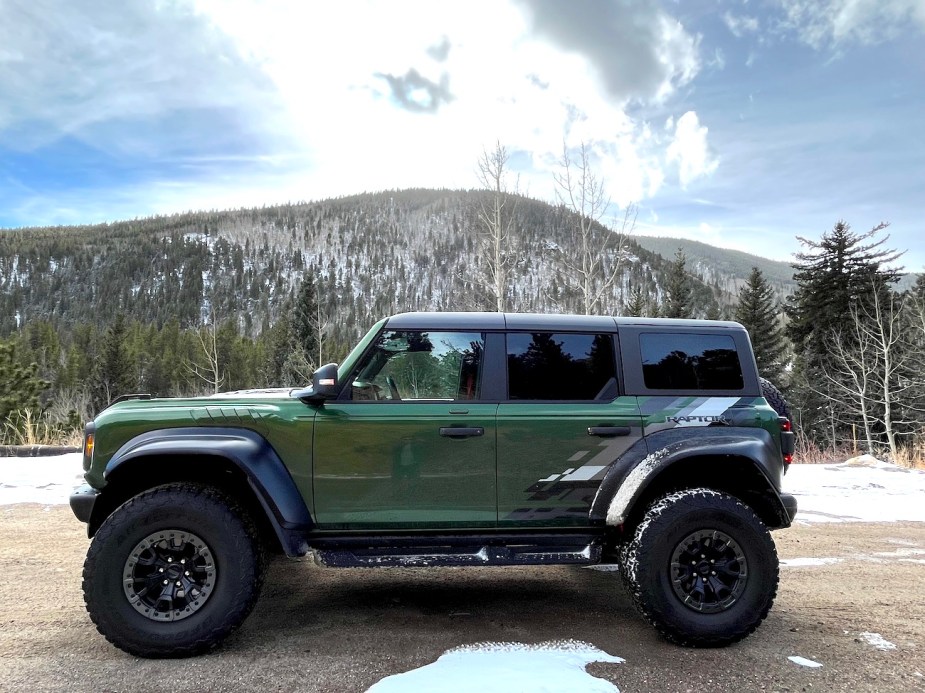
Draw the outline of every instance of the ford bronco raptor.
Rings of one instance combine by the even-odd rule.
[[[212,649],[244,621],[257,599],[270,553],[314,557],[331,567],[559,565],[615,562],[640,612],[670,641],[690,646],[721,646],[753,632],[769,611],[778,586],[778,557],[769,530],[788,527],[796,514],[796,498],[781,492],[781,481],[795,449],[789,414],[779,392],[759,377],[746,329],[734,322],[490,313],[403,313],[380,320],[342,363],[320,367],[306,389],[256,391],[181,400],[131,395],[109,406],[86,426],[83,464],[87,483],[72,494],[70,504],[92,538],[82,576],[88,614],[105,637],[126,652],[145,657],[187,656]]]

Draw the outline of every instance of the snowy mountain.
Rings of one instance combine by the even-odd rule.
[[[0,337],[29,321],[44,320],[65,327],[89,323],[103,326],[118,312],[158,325],[173,317],[186,327],[203,322],[213,309],[220,319],[235,318],[247,333],[256,334],[272,323],[306,271],[315,276],[322,307],[339,339],[351,342],[381,315],[407,310],[467,310],[492,308],[485,289],[479,209],[488,194],[480,191],[403,190],[266,208],[191,213],[90,226],[0,230]],[[577,250],[573,215],[565,209],[520,196],[511,202],[517,226],[509,252],[512,262],[510,310],[569,313],[578,310],[578,297],[558,259]],[[653,253],[630,235],[608,260],[621,262],[619,286],[606,297],[607,311],[620,315],[628,291],[639,286],[653,309],[664,293],[664,274],[673,254]],[[727,267],[698,256],[690,265],[697,316],[713,315],[733,302],[739,276]],[[610,231],[597,227],[598,241]]]

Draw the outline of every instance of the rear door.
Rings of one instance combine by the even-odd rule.
[[[617,341],[611,332],[579,332],[526,331],[508,333],[506,347],[507,379],[507,398],[498,408],[498,483],[499,527],[588,526],[591,504],[608,466],[642,437],[642,424],[636,398],[623,396],[616,366]]]

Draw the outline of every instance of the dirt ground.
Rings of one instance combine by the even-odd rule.
[[[585,641],[626,660],[623,664],[591,664],[588,672],[615,683],[621,691],[925,691],[925,524],[825,524],[797,527],[774,534],[781,558],[829,557],[841,560],[828,565],[783,568],[779,596],[764,626],[742,643],[720,650],[687,650],[667,644],[634,612],[616,574],[574,567],[341,570],[319,568],[310,560],[277,560],[272,566],[260,602],[245,624],[215,654],[186,660],[151,661],[134,658],[112,647],[96,632],[85,611],[80,590],[80,571],[88,543],[83,527],[64,506],[14,505],[0,508],[0,691],[142,691],[181,690],[362,691],[385,676],[426,665],[454,646],[485,641],[532,643],[570,639]],[[860,638],[862,632],[876,632],[897,648],[881,652]],[[793,654],[823,663],[822,669],[808,669],[787,660]]]

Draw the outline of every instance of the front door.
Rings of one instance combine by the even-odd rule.
[[[319,408],[314,430],[314,490],[316,523],[323,529],[483,528],[496,526],[497,511],[496,478],[496,403],[480,402],[484,334],[471,332],[386,331],[376,339],[346,386],[342,397]]]

